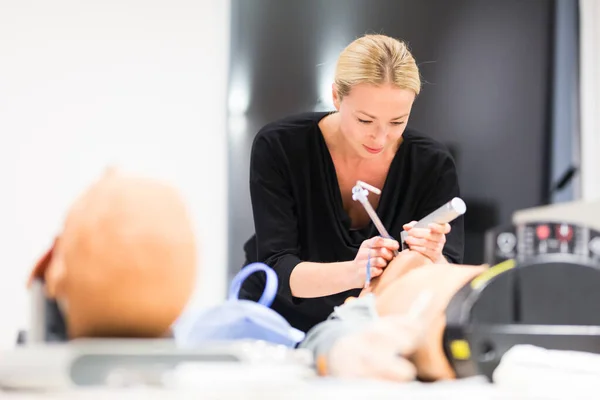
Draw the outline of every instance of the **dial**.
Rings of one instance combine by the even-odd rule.
[[[590,233],[590,240],[588,244],[589,254],[590,258],[591,258],[599,263],[600,263],[600,232],[598,232],[594,231]]]
[[[515,234],[511,232],[503,232],[498,235],[497,240],[497,244],[498,248],[502,254],[508,254],[514,251],[515,247],[517,243],[517,239]]]

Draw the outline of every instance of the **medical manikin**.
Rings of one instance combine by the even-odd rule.
[[[454,374],[446,359],[442,345],[446,308],[451,298],[465,283],[485,270],[485,267],[447,264],[434,264],[418,252],[404,250],[391,262],[380,277],[373,279],[368,289],[364,289],[358,299],[350,299],[335,311],[331,318],[310,331],[301,346],[315,351],[316,364],[321,374],[349,378],[367,378],[403,381],[412,380],[418,377],[424,380],[453,379]]]
[[[56,300],[57,309],[64,321],[64,340],[86,337],[125,337],[152,338],[170,335],[173,324],[181,315],[191,295],[195,283],[197,249],[189,217],[182,199],[174,189],[158,181],[128,176],[110,170],[83,194],[68,212],[63,228],[52,247],[32,272],[30,286],[42,282],[46,297]],[[314,351],[317,368],[324,375],[402,380],[422,379],[427,380],[451,379],[457,375],[448,356],[443,338],[447,331],[447,312],[453,302],[465,287],[487,272],[487,267],[444,264],[434,264],[419,253],[406,250],[400,253],[357,299],[351,299],[334,312],[334,318],[315,327],[300,346]],[[599,274],[595,271],[583,280],[593,285]],[[581,307],[586,315],[600,315]],[[551,275],[546,268],[541,275]]]
[[[197,250],[188,212],[182,199],[175,189],[159,181],[125,175],[115,170],[109,170],[76,200],[66,216],[63,228],[53,245],[37,264],[30,277],[29,285],[42,282],[46,296],[56,301],[58,312],[64,321],[64,337],[60,337],[61,332],[53,332],[53,339],[66,340],[87,337],[127,337],[150,338],[170,335],[173,324],[181,315],[193,291],[196,273]],[[389,321],[402,325],[394,336],[402,336],[403,354],[410,354],[419,346],[425,349],[425,343],[419,340],[423,329],[435,320],[431,301],[417,318],[408,320],[401,317]],[[394,285],[405,269],[427,264],[427,259],[406,250],[395,259],[381,278],[372,281],[371,291],[382,294],[380,304],[384,304],[386,289]],[[403,379],[411,379],[415,376],[411,365],[407,360]],[[337,348],[343,349],[344,341]]]
[[[189,218],[182,199],[174,189],[159,181],[125,176],[115,172],[109,172],[78,199],[69,211],[62,231],[52,247],[37,264],[30,278],[32,292],[41,287],[44,291],[41,309],[34,310],[33,327],[28,334],[27,343],[63,341],[80,338],[173,338],[179,348],[196,349],[217,341],[256,340],[293,347],[304,337],[304,333],[294,329],[278,314],[269,308],[278,284],[275,274],[268,266],[258,263],[246,266],[233,280],[228,300],[208,310],[188,304],[196,279],[196,245]],[[248,276],[257,272],[266,272],[268,285],[259,303],[237,299],[240,285]]]
[[[29,287],[42,283],[45,296],[56,301],[58,316],[63,318],[64,332],[59,327],[41,340],[63,340],[98,337],[122,337],[157,338],[169,335],[171,326],[181,313],[189,299],[195,286],[197,252],[195,238],[187,209],[179,193],[173,188],[159,181],[132,176],[110,169],[78,198],[68,212],[62,229],[51,248],[36,265],[29,280]]]
[[[527,345],[546,350],[561,350],[600,354],[600,263],[581,254],[561,253],[545,254],[519,260],[510,259],[491,266],[475,266],[432,263],[416,252],[403,251],[388,266],[382,275],[356,299],[351,299],[335,310],[328,320],[312,328],[301,347],[311,349],[316,357],[316,365],[322,375],[385,379],[402,381],[417,378],[427,381],[443,380],[483,375],[492,380],[505,355],[510,352],[512,361],[520,359],[531,366],[531,359],[511,350]]]
[[[128,176],[111,169],[80,197],[69,211],[62,229],[53,246],[35,267],[30,279],[30,285],[42,279],[47,297],[55,299],[65,326],[65,339],[88,337],[160,337],[169,335],[173,324],[181,314],[192,293],[195,277],[197,253],[195,239],[185,205],[176,190],[159,181]],[[381,352],[387,354],[388,365],[382,363],[374,349],[365,347],[365,363],[354,363],[355,368],[362,368],[364,373],[376,376],[385,371],[384,377],[407,380],[415,378],[415,364],[421,375],[433,379],[449,376],[437,338],[441,331],[444,303],[460,285],[480,268],[461,268],[449,265],[433,265],[417,252],[404,251],[393,261],[380,278],[373,280],[370,287],[357,302],[370,293],[377,296],[376,306],[382,315],[394,314],[358,336],[351,336],[338,342],[331,350],[329,360],[338,360],[343,365],[347,347],[369,335],[376,337]],[[423,303],[420,311],[412,316],[404,315],[405,308],[410,307],[418,296],[404,287],[412,287],[415,280],[420,285],[427,281],[434,296]],[[405,354],[412,362],[391,355],[388,345],[399,346],[397,353]],[[329,363],[330,370],[335,371],[336,365],[335,361]],[[419,266],[416,276],[407,272]],[[369,364],[368,359],[378,362]]]

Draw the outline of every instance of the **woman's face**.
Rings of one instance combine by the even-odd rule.
[[[340,115],[340,128],[342,133],[359,156],[365,158],[374,158],[395,148],[405,129],[415,97],[415,93],[407,89],[400,89],[389,84],[378,86],[367,84],[359,84],[352,87],[350,94],[340,99],[334,84],[333,90],[334,96],[334,104]]]

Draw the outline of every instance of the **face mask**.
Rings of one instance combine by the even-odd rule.
[[[253,263],[243,268],[234,278],[231,284],[228,299],[223,304],[204,311],[188,310],[173,327],[174,338],[179,346],[193,346],[208,342],[226,341],[247,339],[264,341],[289,347],[295,347],[305,336],[304,332],[294,328],[280,315],[270,308],[277,292],[278,282],[277,276],[271,268],[261,263]],[[239,291],[244,280],[249,276],[257,271],[264,271],[266,275],[265,289],[258,302],[238,299]]]

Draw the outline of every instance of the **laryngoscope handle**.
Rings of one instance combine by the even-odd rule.
[[[416,223],[414,228],[427,228],[431,223],[444,224],[452,221],[466,212],[466,204],[461,198],[456,197],[451,200]],[[403,243],[409,232],[404,231],[401,234],[401,240]]]

